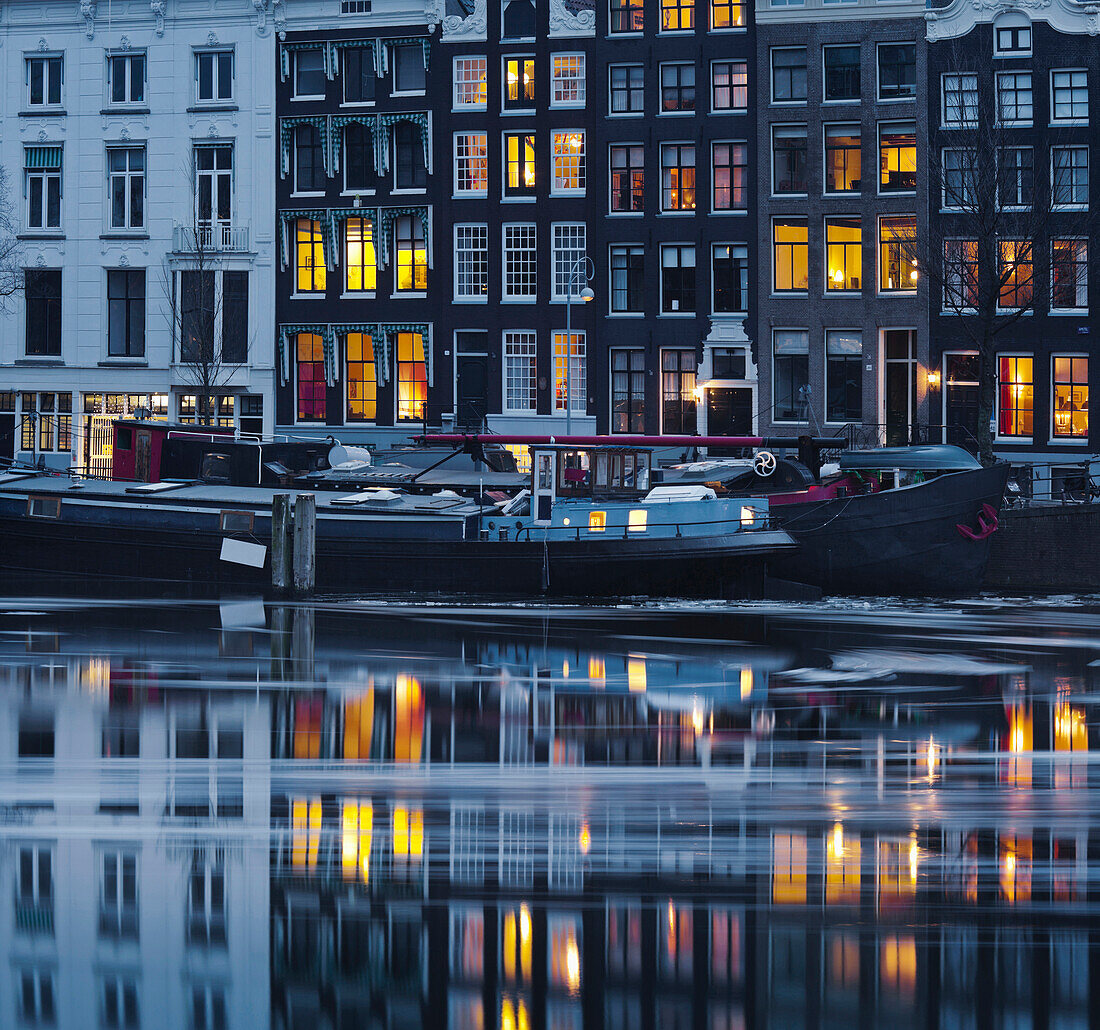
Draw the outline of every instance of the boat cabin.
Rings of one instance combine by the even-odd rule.
[[[630,500],[644,496],[650,488],[653,450],[634,447],[557,445],[531,446],[533,511],[537,522],[549,522],[555,499],[582,501]]]
[[[303,473],[327,469],[332,442],[327,440],[266,442],[235,437],[231,429],[154,421],[119,419],[113,423],[112,480],[152,483],[168,480],[193,480],[215,485],[260,486],[284,486]]]

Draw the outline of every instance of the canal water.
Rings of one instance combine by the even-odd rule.
[[[1100,601],[996,599],[932,604],[848,601],[805,606],[625,605],[589,608],[338,601],[283,606],[254,601],[107,601],[9,596],[0,608],[0,1026],[207,1028],[437,1028],[509,1030],[789,1027],[1083,1027],[1100,1025],[1100,792],[1097,667],[1100,662]]]

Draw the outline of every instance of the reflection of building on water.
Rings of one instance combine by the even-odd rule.
[[[1095,910],[1100,833],[1079,815],[1089,775],[1084,759],[1094,739],[1081,668],[986,677],[980,689],[946,708],[896,706],[888,694],[795,682],[764,662],[704,654],[679,658],[630,649],[485,644],[429,656],[332,648],[307,625],[277,662],[247,629],[209,635],[213,650],[188,657],[114,652],[64,658],[59,638],[28,637],[22,655],[5,646],[0,698],[0,1025],[223,1027],[286,1027],[621,1028],[897,1025],[977,1026],[992,1006],[992,1024],[1084,1026],[1100,1007]],[[475,770],[452,791],[443,765]],[[981,786],[990,806],[953,800]],[[593,767],[577,784],[557,764]],[[1063,808],[1041,805],[1050,790]]]

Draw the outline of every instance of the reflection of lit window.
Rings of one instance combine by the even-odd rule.
[[[693,910],[690,904],[676,904],[670,899],[664,911],[663,918],[664,926],[659,928],[660,973],[666,979],[686,981],[691,979],[693,968]]]
[[[836,823],[826,840],[826,902],[830,904],[856,904],[859,900],[861,847],[859,837],[851,834],[845,835],[841,823]]]
[[[606,681],[606,670],[605,659],[601,656],[590,656],[588,663],[588,676],[592,686],[603,687]]]
[[[628,676],[628,687],[631,692],[644,692],[647,687],[647,677],[646,662],[644,657],[630,656],[628,660],[627,672]]]
[[[607,911],[607,968],[610,975],[616,978],[633,978],[640,975],[642,963],[642,912],[639,904],[609,904]]]
[[[805,834],[774,833],[773,838],[773,901],[778,904],[806,904],[807,852],[807,843]]]
[[[1033,847],[1031,838],[1012,835],[1003,835],[1000,840],[1000,884],[1003,897],[1011,904],[1029,901],[1031,892],[1031,876]]]
[[[320,797],[311,799],[293,799],[291,805],[291,828],[292,866],[297,871],[316,867],[320,843],[320,837],[322,822],[322,808]]]
[[[393,810],[392,818],[393,832],[393,852],[395,860],[416,860],[423,856],[424,840],[423,811],[419,810],[410,811],[402,807],[398,807]]]
[[[529,1030],[530,1022],[527,1000],[523,996],[515,997],[506,994],[502,996],[500,1023],[500,1030]]]
[[[452,977],[462,980],[478,982],[483,978],[484,958],[484,914],[480,908],[457,906],[451,910],[450,966]]]
[[[369,802],[361,804],[354,801],[345,801],[343,805],[341,864],[344,879],[352,882],[361,878],[363,883],[369,882],[369,870],[373,825],[373,808]]]
[[[742,979],[742,923],[743,915],[740,910],[714,909],[711,913],[711,979],[714,984],[727,986],[739,984]]]
[[[912,998],[915,992],[916,980],[916,943],[914,935],[885,935],[882,939],[880,947],[880,987],[885,994],[906,999]]]
[[[827,979],[831,987],[843,990],[857,990],[859,982],[859,946],[858,935],[851,933],[829,933],[826,940],[826,957]]]
[[[1015,705],[1007,712],[1008,730],[1006,744],[1010,756],[1004,766],[1004,775],[1007,782],[1025,786],[1031,784],[1031,760],[1028,756],[1033,748],[1033,715],[1029,706]]]
[[[510,982],[530,982],[532,972],[532,923],[530,910],[527,904],[522,904],[518,910],[514,908],[504,911],[502,918],[502,971],[504,979]]]
[[[421,686],[418,680],[413,677],[402,674],[397,677],[394,689],[394,762],[416,763],[420,762],[424,728],[424,700]]]
[[[314,759],[320,756],[321,723],[323,703],[320,699],[299,699],[295,705],[293,740],[293,756],[297,759]]]
[[[919,850],[913,839],[885,840],[880,839],[878,843],[878,902],[880,910],[910,904],[916,891],[919,855]]]
[[[567,991],[571,996],[579,995],[581,970],[579,942],[580,934],[579,918],[575,916],[554,914],[547,917],[547,928],[549,940],[549,975],[550,985]]]

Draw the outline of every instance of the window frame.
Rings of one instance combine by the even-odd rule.
[[[326,191],[328,179],[324,156],[324,142],[318,128],[311,124],[300,124],[293,127],[292,180],[292,196],[323,196]],[[311,164],[315,173],[319,170],[320,185],[312,184],[304,187],[299,181],[300,162],[299,155],[302,149],[299,140],[304,131],[313,132],[318,144],[304,149],[317,152],[317,160]]]
[[[721,58],[709,61],[710,77],[710,114],[746,114],[748,110],[748,60],[729,58]],[[724,86],[719,86],[715,80],[715,69],[723,64],[729,68],[729,82]],[[729,90],[730,106],[720,108],[716,103],[716,94],[719,89]],[[740,90],[745,98],[744,106],[737,106],[733,100]],[[741,70],[742,82],[734,81],[737,67]]]
[[[538,295],[538,232],[537,223],[518,222],[516,223],[503,223],[501,227],[502,253],[501,276],[501,303],[535,303]],[[530,266],[531,292],[517,293],[510,285],[509,275],[527,274],[525,270],[515,267],[510,267],[510,262],[517,265],[520,260]],[[509,245],[510,230],[514,241],[516,234],[524,233],[524,243],[529,236],[530,244],[523,246]],[[521,259],[520,255],[528,255],[526,259]]]
[[[23,168],[24,198],[23,212],[25,228],[28,234],[59,235],[63,234],[64,208],[64,148],[62,144],[44,144],[60,152],[60,161],[56,167],[28,167],[27,157],[30,151],[37,148],[24,144]],[[33,183],[37,181],[41,182],[39,197],[41,224],[35,224],[32,218],[34,207]],[[53,184],[56,184],[57,221],[55,225],[50,220],[51,193]]]
[[[532,200],[536,197],[538,186],[537,134],[534,130],[510,129],[504,130],[501,137],[502,177],[502,197],[507,200]],[[514,138],[520,140],[517,166],[517,172],[521,185],[517,186],[510,186],[510,140]],[[533,176],[532,184],[526,185],[525,173],[529,166]],[[530,140],[530,160],[528,160],[526,149],[526,140]]]
[[[105,106],[115,109],[139,108],[147,105],[148,71],[148,59],[146,50],[109,50],[106,55],[107,72]],[[125,69],[123,86],[126,100],[114,100],[114,94],[116,62],[120,62]],[[132,99],[134,76],[134,65],[139,59],[142,67],[141,78],[141,98]]]
[[[1049,101],[1050,105],[1049,120],[1051,125],[1089,125],[1089,102],[1088,69],[1081,67],[1051,68],[1049,72]],[[1085,77],[1082,87],[1084,95],[1084,115],[1080,116],[1072,114],[1066,117],[1059,117],[1056,112],[1058,89],[1063,88],[1069,88],[1071,112],[1076,103],[1074,92],[1078,87],[1073,84],[1073,78],[1076,74]],[[1058,87],[1055,78],[1060,75],[1069,75],[1071,84],[1067,87]]]
[[[106,338],[106,358],[133,359],[144,359],[146,354],[147,307],[148,276],[145,268],[127,268],[105,268],[105,289],[107,301]],[[114,324],[111,315],[112,301],[121,301],[124,307],[124,337],[122,350],[112,350],[112,329]],[[134,348],[134,307],[140,303],[140,349]],[[123,295],[111,297],[112,277],[117,281],[120,275],[125,283]],[[141,296],[131,295],[130,288],[133,276],[141,276]]]
[[[617,242],[608,245],[608,280],[609,286],[608,313],[612,316],[640,316],[645,314],[645,250],[643,245]],[[619,270],[625,274],[625,287],[621,290],[616,287],[616,274]],[[625,294],[626,306],[616,306],[616,297],[621,294]],[[617,268],[616,257],[624,258],[622,266]],[[632,281],[635,274],[638,278],[637,284]]]
[[[748,146],[746,140],[728,140],[719,139],[711,141],[710,152],[711,196],[711,214],[745,214],[748,210],[748,185],[749,167],[747,159]],[[724,207],[717,206],[719,188],[719,182],[718,171],[720,167],[729,169],[729,205]],[[715,147],[729,147],[730,164],[721,166],[716,163]],[[740,163],[735,163],[734,158],[740,156]],[[740,194],[741,204],[735,201]]]
[[[549,62],[550,79],[549,92],[549,108],[554,109],[569,109],[584,108],[586,104],[586,54],[582,51],[571,51],[567,52],[551,52]],[[580,94],[573,99],[557,99],[558,91],[566,93],[565,87],[572,77],[560,74],[556,62],[573,60],[577,61],[572,92]]]
[[[749,266],[747,242],[710,242],[710,270],[711,316],[723,317],[747,315],[751,286],[748,280]],[[729,250],[728,260],[732,271],[737,271],[735,292],[740,295],[741,307],[728,309],[718,307],[718,276],[716,270],[717,251],[721,248]]]
[[[698,83],[697,69],[694,61],[665,61],[658,64],[658,100],[657,115],[668,117],[694,115],[698,109],[697,97]],[[673,107],[666,107],[666,91],[674,91],[678,103]],[[666,70],[676,70],[675,85],[666,85]],[[690,69],[692,82],[688,84],[684,80],[684,69]],[[690,89],[690,106],[686,106],[686,93]]]
[[[860,43],[830,43],[822,46],[822,98],[821,103],[831,105],[841,104],[860,103],[862,98],[862,61]],[[856,50],[857,60],[856,67],[857,89],[855,96],[828,97],[828,78],[829,74],[828,57],[830,51],[849,50]]]
[[[979,99],[979,92],[978,87],[979,77],[977,72],[968,72],[941,72],[940,97],[940,128],[946,130],[976,128],[977,122]],[[949,79],[959,80],[960,88],[952,92],[967,97],[972,95],[974,99],[973,119],[949,120],[947,116],[948,106],[948,94],[947,83]],[[973,81],[973,89],[966,89],[961,86],[964,79]],[[968,114],[971,110],[968,106],[961,108],[963,114]]]
[[[771,219],[771,241],[770,245],[772,270],[771,283],[771,294],[778,296],[788,296],[809,295],[809,221],[805,213],[791,216],[773,215]],[[806,228],[806,242],[778,242],[776,233],[780,224]],[[779,287],[780,247],[791,248],[789,257],[791,288],[783,288]],[[795,248],[805,249],[806,284],[802,287],[794,287],[795,278],[794,274],[796,253]]]
[[[877,121],[876,126],[876,138],[879,173],[877,180],[877,195],[882,196],[907,196],[915,194],[918,187],[917,178],[919,163],[917,155],[918,145],[916,123],[914,119],[903,121]],[[892,134],[899,137],[907,126],[912,129],[913,171],[913,186],[896,189],[884,185],[882,179],[884,171],[889,171],[883,168],[884,146],[884,135]],[[898,152],[898,177],[902,175],[900,156],[907,148],[896,146],[890,148]]]
[[[537,98],[537,77],[535,55],[527,53],[509,54],[502,55],[501,98],[501,115],[523,114],[535,112]],[[508,96],[508,65],[513,62],[518,63],[517,76],[517,100],[511,101]],[[529,102],[523,94],[527,91],[523,88],[530,83],[532,95]],[[526,70],[528,62],[531,66],[529,76]],[[527,81],[523,82],[523,76],[527,76]]]
[[[644,0],[609,0],[609,10],[608,31],[611,36],[638,35],[643,34],[645,25]],[[616,27],[617,24],[621,25],[625,21],[631,22],[631,28]]]
[[[644,434],[646,405],[646,351],[639,347],[611,347],[609,358],[610,373],[609,378],[609,430],[611,434]],[[626,376],[626,390],[622,395],[626,405],[625,412],[616,411],[616,375]],[[619,355],[627,355],[625,368],[616,368],[616,360]],[[618,417],[624,414],[626,419],[625,428],[617,428]],[[641,368],[635,368],[632,358],[636,355],[641,355]],[[637,376],[641,382],[641,389],[640,393],[635,390]]]
[[[697,247],[694,242],[668,242],[659,244],[660,276],[659,274],[660,303],[659,314],[664,317],[695,317],[698,313],[698,274]],[[675,268],[680,274],[680,278],[685,280],[684,269],[692,268],[691,301],[691,308],[673,307],[666,306],[674,299],[678,302],[687,298],[687,288],[685,282],[681,282],[675,291],[666,286],[666,268]],[[665,253],[674,250],[677,255],[677,263],[673,265],[665,265]],[[689,250],[691,252],[692,264],[685,264],[683,258]],[[669,295],[674,292],[678,295],[675,298]]]
[[[800,333],[804,338],[806,348],[805,352],[806,370],[804,386],[810,386],[809,364],[810,332],[809,327],[791,326],[778,326],[771,329],[771,382],[772,412],[771,421],[776,424],[806,424],[806,419],[798,419],[799,411],[794,411],[790,417],[786,417],[787,411],[780,411],[778,397],[779,392],[777,387],[779,367],[778,354],[776,350],[777,335],[781,333]],[[791,356],[803,356],[803,351],[791,352]],[[796,390],[792,395],[792,405],[797,403]],[[794,381],[792,376],[792,387]]]
[[[361,238],[353,241],[350,234],[350,227],[355,218],[347,218],[343,221],[342,246],[342,259],[343,270],[342,295],[349,298],[366,299],[373,298],[377,291],[378,266],[376,233],[378,228],[365,211],[358,219],[360,224],[357,230]],[[363,282],[370,281],[367,273],[370,266],[365,259],[370,252],[374,254],[373,270],[374,274],[374,286],[355,289],[350,286],[350,274],[353,268],[357,270]],[[360,260],[353,263],[350,254],[350,249],[353,242],[361,248],[362,255]]]
[[[850,213],[841,215],[828,215],[823,218],[824,248],[824,294],[853,296],[861,294],[865,283],[863,272],[863,258],[862,219],[860,213]],[[830,228],[843,228],[842,223],[850,223],[854,221],[859,232],[859,240],[854,243],[846,240],[830,241]],[[830,253],[833,248],[839,248],[842,255],[842,265],[844,274],[843,285],[834,285],[835,280],[830,276],[831,266]],[[854,246],[858,265],[859,286],[853,287],[847,284],[853,279],[848,263],[850,250]]]
[[[1034,123],[1034,109],[1035,105],[1033,72],[1029,69],[995,70],[994,89],[995,119],[999,125],[1006,127],[1031,127]],[[1002,100],[1002,82],[1012,77],[1014,81],[1012,92],[1016,117],[1004,119],[1005,106]],[[1018,116],[1021,107],[1020,98],[1024,92],[1020,87],[1020,82],[1025,76],[1028,84],[1026,92],[1031,113],[1026,119]]]
[[[566,292],[558,292],[558,283],[559,255],[573,254],[573,258],[569,263],[570,268],[579,258],[587,255],[588,240],[587,233],[587,222],[551,222],[550,231],[550,252],[551,256],[550,279],[550,303],[565,303],[567,299],[577,299]],[[570,242],[574,244],[579,240],[580,246],[575,245],[565,248],[559,246],[559,235],[567,232],[570,236]],[[571,289],[572,284],[566,281],[565,286],[566,290]],[[563,273],[568,281],[568,269],[564,269]]]
[[[217,46],[193,47],[194,75],[194,92],[195,106],[202,108],[233,105],[236,100],[236,53],[234,47]],[[211,81],[212,95],[204,98],[201,93],[202,79],[201,60],[205,57],[210,57],[212,61],[211,68]],[[218,96],[222,83],[220,55],[229,55],[229,92],[227,96]]]
[[[614,63],[608,65],[608,117],[618,118],[643,117],[645,112],[645,65],[638,63]],[[616,110],[614,106],[616,95],[625,94],[628,106],[621,110]],[[616,71],[626,72],[626,86],[616,86],[614,80]],[[640,71],[642,76],[640,85],[636,86],[631,82],[631,75],[635,70]],[[636,99],[639,106],[633,106]]]
[[[452,137],[452,193],[455,198],[486,198],[488,194],[488,136],[487,131],[455,131]],[[476,170],[476,166],[479,161],[484,171],[484,185],[470,189],[461,188],[460,162],[468,162],[471,170]],[[481,141],[482,154],[472,153],[465,155],[459,155],[459,139]],[[468,174],[467,179],[471,178]]]
[[[1055,211],[1079,211],[1088,210],[1090,193],[1089,168],[1090,149],[1087,143],[1079,144],[1075,143],[1051,146],[1049,150],[1049,173],[1051,188],[1051,209]],[[1056,155],[1063,153],[1084,152],[1085,159],[1083,166],[1072,163],[1069,168],[1070,180],[1070,188],[1074,197],[1080,188],[1084,194],[1084,200],[1072,199],[1068,201],[1058,201],[1057,194],[1059,184],[1056,180]],[[1084,185],[1078,184],[1077,179],[1082,167],[1084,171]]]
[[[863,342],[863,332],[861,328],[846,328],[828,325],[824,330],[823,350],[824,366],[823,370],[824,382],[823,414],[825,424],[840,425],[863,421],[863,409],[865,400],[863,386],[864,359],[862,350]],[[860,352],[858,356],[842,354],[845,365],[854,364],[859,372],[859,396],[860,400],[859,411],[853,414],[854,409],[846,406],[843,418],[834,418],[830,405],[830,386],[832,382],[830,375],[831,354],[829,349],[830,339],[834,334],[858,337],[860,341]],[[847,394],[847,383],[845,383],[845,393]]]
[[[917,62],[917,49],[916,42],[902,41],[882,41],[876,43],[876,100],[880,103],[889,103],[915,101],[917,96],[918,87]],[[882,53],[883,49],[888,47],[899,48],[907,46],[913,47],[913,84],[911,92],[894,95],[885,94],[883,88],[883,73]],[[898,63],[897,68],[904,68],[904,64]],[[902,86],[899,82],[899,91]]]
[[[609,178],[608,213],[617,216],[628,215],[635,216],[643,214],[645,209],[645,146],[639,143],[616,143],[609,144],[608,157]],[[629,200],[630,207],[615,207],[614,200],[616,193],[616,174],[628,176],[628,188],[625,193]],[[617,151],[625,151],[627,164],[621,169],[616,169],[614,162]],[[635,190],[635,175],[641,171],[641,191]],[[632,162],[636,152],[641,153],[641,164],[635,166]],[[619,197],[623,196],[625,191],[619,190]],[[633,206],[637,196],[638,206]]]
[[[64,51],[44,51],[24,54],[24,83],[25,91],[23,97],[26,107],[32,111],[45,110],[58,110],[64,108],[65,98],[65,82]],[[42,64],[42,78],[43,100],[36,104],[32,99],[32,77],[33,67],[37,64]],[[57,67],[57,100],[52,102],[49,98],[52,84],[50,70]]]
[[[471,54],[459,54],[452,57],[452,111],[484,111],[487,107],[488,83],[488,59],[487,55]],[[482,76],[481,80],[461,78],[459,73],[460,65],[475,65],[476,61],[481,63]],[[470,83],[474,84],[475,93],[480,92],[482,99],[470,101],[461,100],[462,87]],[[478,91],[477,84],[480,80],[481,87]]]
[[[774,46],[769,48],[770,105],[775,106],[781,106],[804,105],[808,103],[808,48],[805,44],[795,46]],[[795,79],[793,72],[799,66],[795,65],[785,66],[791,79],[791,86],[792,96],[786,98],[777,96],[776,83],[776,56],[781,53],[795,53],[800,51],[803,55],[803,61],[801,66],[803,82],[803,93],[801,97],[796,97],[793,92]]]
[[[1089,313],[1088,252],[1089,240],[1087,236],[1059,235],[1050,239],[1050,313],[1055,314],[1068,314],[1078,316]],[[1073,268],[1084,269],[1084,281],[1075,283],[1075,289],[1084,289],[1084,305],[1067,306],[1055,304],[1055,265],[1064,263],[1055,260],[1055,249],[1057,245],[1068,243],[1083,245],[1085,249],[1084,261],[1075,258],[1072,262]]]
[[[1033,352],[1016,351],[998,351],[996,355],[996,388],[994,392],[994,439],[1011,443],[1030,443],[1034,438],[1035,410],[1035,371],[1036,357]],[[1032,433],[1005,433],[1002,428],[1002,413],[1005,409],[1002,405],[1002,391],[1006,385],[1001,378],[1001,365],[1003,360],[1018,361],[1021,359],[1031,360],[1032,371],[1030,385],[1032,397],[1031,406]],[[1017,405],[1010,409],[1019,418],[1018,414],[1022,409]],[[1025,385],[1017,379],[1007,385]]]
[[[488,224],[484,222],[478,223],[454,223],[453,230],[454,252],[452,292],[454,303],[469,304],[484,304],[488,302],[489,271],[488,240],[489,236]],[[462,254],[473,255],[472,259],[476,264],[480,253],[481,271],[465,269],[470,283],[482,282],[483,288],[480,292],[466,293],[461,291],[462,277]],[[471,231],[481,233],[481,248],[465,246],[460,238],[463,234],[472,235]]]
[[[537,411],[538,401],[538,332],[533,329],[506,329],[501,332],[502,412],[509,414],[531,414]],[[518,384],[518,389],[528,393],[530,403],[525,406],[516,406],[511,403],[513,381]],[[522,376],[512,376],[513,363],[530,363]],[[510,349],[524,348],[524,352],[510,354]]]
[[[771,193],[772,197],[797,197],[808,196],[809,186],[809,164],[808,127],[807,123],[772,123],[770,135]],[[778,179],[778,160],[780,149],[797,153],[798,147],[777,147],[777,141],[782,139],[801,140],[803,144],[802,149],[802,177],[801,188],[793,188],[780,191],[779,186],[781,182],[788,181],[794,186],[799,185],[795,179],[783,180]]]
[[[890,241],[884,242],[883,237],[883,229],[884,223],[906,219],[912,219],[914,237],[917,229],[917,220],[916,213],[901,212],[886,214],[878,213],[877,222],[876,248],[877,252],[876,265],[876,295],[883,296],[911,296],[916,294],[919,287],[919,278],[915,281],[918,285],[902,288],[891,288],[883,286],[883,258],[884,248],[891,245]],[[903,236],[894,236],[894,240],[906,238]],[[913,264],[911,257],[907,263]]]
[[[129,143],[125,145],[107,145],[105,149],[107,189],[107,232],[118,232],[142,233],[146,231],[148,153],[144,143],[138,144]],[[117,226],[114,222],[114,188],[116,177],[123,180],[124,213],[123,224]],[[140,179],[141,189],[141,208],[140,219],[135,225],[133,216],[134,180]],[[126,161],[127,167],[119,172],[111,168],[112,155],[116,153],[123,153],[127,155]],[[141,153],[141,169],[136,171],[130,168],[130,157],[132,153]]]
[[[660,210],[662,214],[688,215],[695,212],[697,205],[697,144],[691,141],[662,141],[659,145],[659,156],[661,167],[661,195]],[[666,155],[675,156],[675,163],[671,164],[667,162]],[[691,159],[691,165],[684,163],[689,151]],[[671,206],[670,202],[674,197],[680,202],[675,206]],[[690,178],[690,186],[686,186],[684,182],[685,178]],[[685,197],[690,197],[690,206],[685,201]]]
[[[825,122],[822,126],[822,195],[828,197],[843,197],[848,196],[857,197],[862,194],[863,176],[862,146],[863,138],[861,122]],[[841,151],[845,154],[843,165],[846,178],[850,181],[857,181],[855,177],[847,176],[849,169],[848,154],[854,149],[858,153],[860,165],[859,188],[844,190],[830,189],[830,169],[829,154],[834,151]],[[849,146],[839,147],[830,147],[829,138],[852,138],[852,128],[855,128],[859,146],[853,148]],[[843,136],[840,130],[849,130]],[[835,134],[830,137],[830,130]]]
[[[1057,359],[1070,359],[1070,379],[1061,385],[1070,386],[1071,402],[1069,425],[1072,430],[1072,390],[1082,384],[1086,390],[1085,403],[1089,401],[1090,354],[1077,351],[1056,351],[1051,353],[1049,369],[1050,397],[1050,442],[1083,446],[1088,446],[1090,426],[1084,434],[1064,433],[1057,433],[1057,388],[1059,384],[1056,378]],[[1072,364],[1079,360],[1085,360],[1086,378],[1082,381],[1075,378]]]
[[[586,195],[587,183],[587,131],[583,128],[556,128],[551,131],[551,196],[565,196],[582,197]],[[560,143],[576,137],[580,138],[581,143],[578,155],[572,155],[565,152],[557,153]],[[576,157],[576,175],[561,174],[569,168],[566,162],[572,161]],[[565,186],[558,184],[575,178],[577,185]]]

